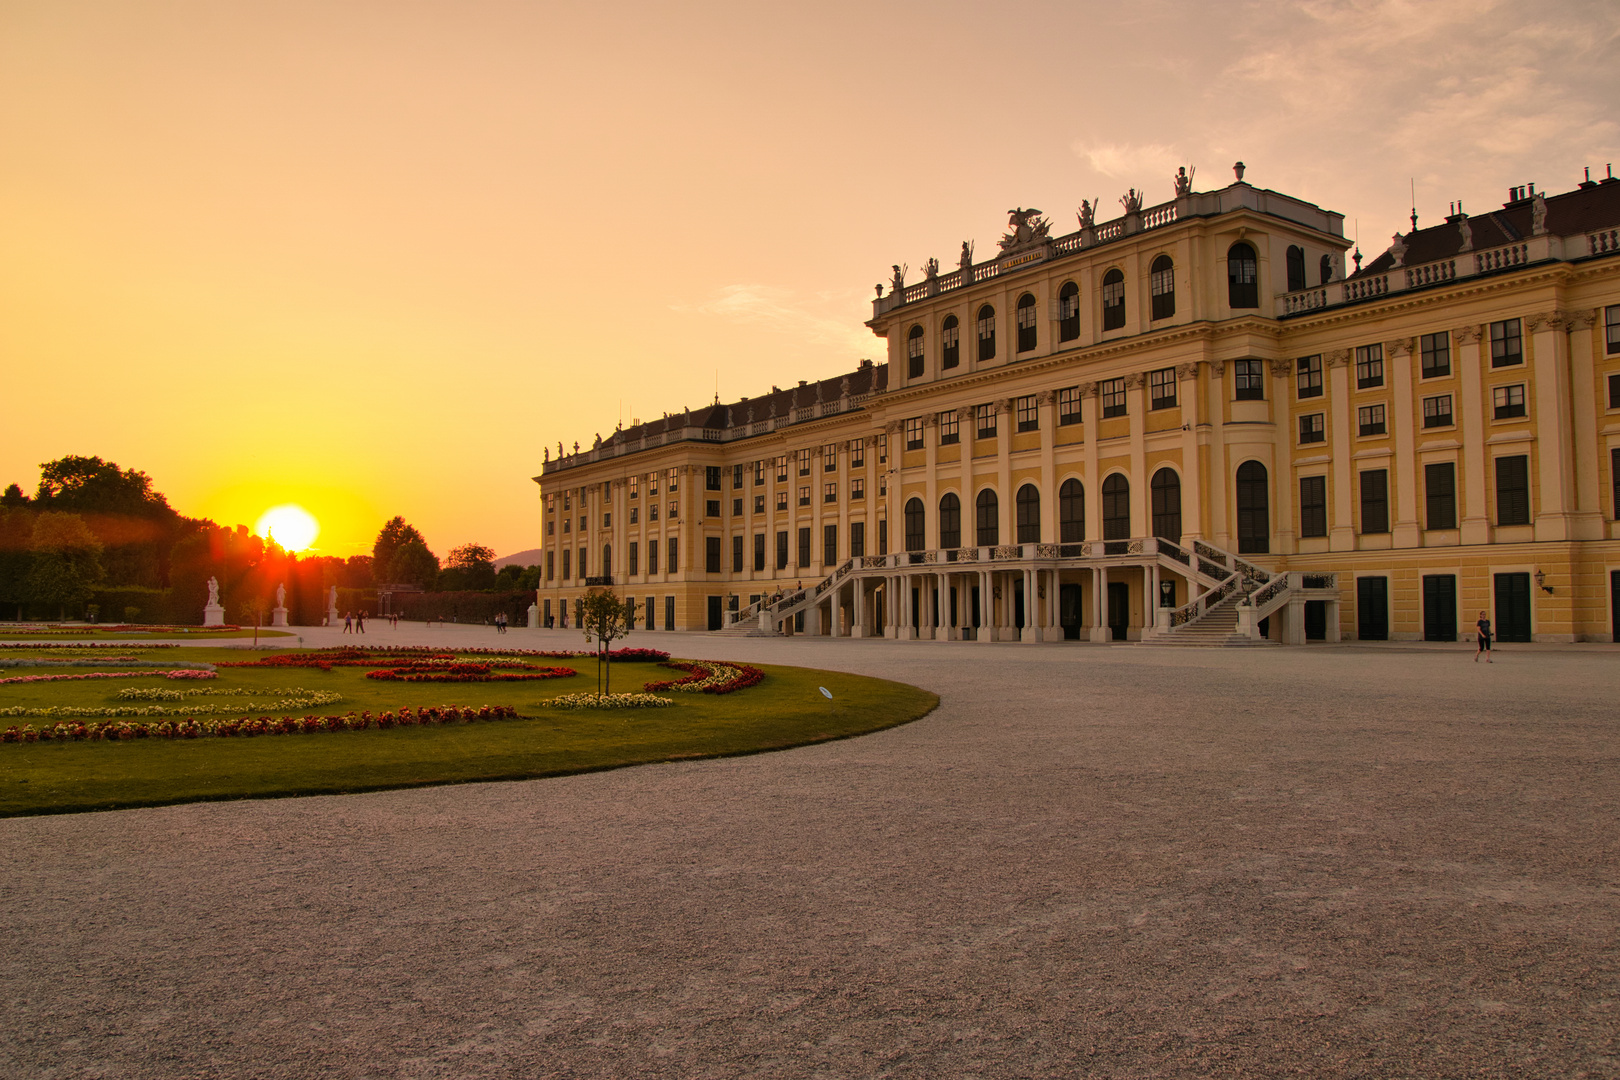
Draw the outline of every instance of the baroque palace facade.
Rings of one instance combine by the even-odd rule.
[[[1172,201],[1147,208],[1133,189],[1109,222],[1083,203],[1077,231],[1056,237],[1038,210],[1015,210],[996,257],[975,263],[969,244],[948,274],[931,258],[920,282],[879,286],[869,327],[888,342],[887,361],[832,378],[619,430],[589,449],[547,458],[541,477],[546,553],[533,624],[558,625],[588,588],[607,585],[635,602],[638,627],[995,640],[1457,640],[1485,610],[1504,641],[1620,639],[1620,182],[1609,177],[1554,196],[1514,187],[1501,209],[1397,235],[1388,251],[1346,275],[1343,215],[1244,182],[1241,163],[1228,187],[1196,193],[1183,169]]]

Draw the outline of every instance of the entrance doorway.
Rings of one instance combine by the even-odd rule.
[[[1362,577],[1357,579],[1357,604],[1358,636],[1359,640],[1388,640],[1388,598],[1387,577]]]
[[[709,596],[707,600],[708,620],[708,630],[713,631],[721,629],[723,625],[723,598],[719,596]]]
[[[1327,602],[1320,600],[1306,600],[1304,607],[1304,628],[1306,640],[1326,640],[1327,616]]]
[[[1022,582],[1012,585],[1014,607],[1013,624],[1020,629],[1024,628],[1026,624],[1025,617],[1025,593]]]
[[[1109,582],[1107,589],[1108,623],[1111,640],[1122,641],[1127,639],[1130,613],[1130,586],[1123,582]]]
[[[1532,638],[1530,576],[1529,572],[1494,574],[1495,626],[1497,639],[1504,642],[1530,642]]]
[[[1454,575],[1426,575],[1422,577],[1424,633],[1424,641],[1456,642],[1457,638],[1457,612],[1456,579]]]
[[[1061,584],[1059,591],[1060,613],[1060,622],[1065,640],[1079,640],[1081,635],[1082,617],[1082,587],[1078,584]],[[1620,572],[1616,572],[1616,580],[1620,583]],[[1620,611],[1620,602],[1616,602],[1617,611]],[[1617,631],[1617,640],[1620,640],[1620,631]]]

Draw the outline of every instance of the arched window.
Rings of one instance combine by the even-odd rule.
[[[1160,255],[1152,263],[1150,273],[1151,303],[1151,319],[1156,320],[1171,318],[1175,313],[1175,290],[1173,261],[1168,255]]]
[[[1129,482],[1122,473],[1114,473],[1104,481],[1101,489],[1102,497],[1103,532],[1102,540],[1128,540],[1131,531]]]
[[[924,373],[924,329],[918,324],[910,329],[907,342],[908,378],[915,379],[922,377]]]
[[[1032,484],[1024,484],[1017,492],[1015,501],[1017,536],[1017,543],[1021,544],[1040,543],[1040,497],[1038,489]]]
[[[1173,469],[1167,467],[1159,469],[1153,476],[1150,484],[1151,494],[1152,530],[1154,536],[1172,541],[1179,542],[1181,535],[1181,494],[1179,476]]]
[[[1328,283],[1332,280],[1334,268],[1333,257],[1329,254],[1325,254],[1321,257],[1320,264],[1320,284],[1324,285]]]
[[[1036,302],[1033,296],[1026,293],[1018,301],[1016,307],[1017,337],[1017,351],[1021,352],[1033,350],[1036,346],[1037,333],[1036,324]]]
[[[1126,317],[1124,276],[1121,270],[1113,269],[1105,274],[1102,285],[1103,327],[1105,331],[1121,328],[1125,325]]]
[[[904,511],[904,536],[906,551],[920,551],[925,549],[925,510],[921,499],[915,497],[907,501]]]
[[[956,493],[947,493],[940,499],[939,515],[940,547],[948,549],[961,547],[961,531],[960,502]]]
[[[1236,475],[1236,498],[1238,521],[1238,553],[1269,553],[1269,510],[1268,475],[1265,466],[1257,461],[1249,460],[1239,466]]]
[[[1079,286],[1073,282],[1067,282],[1061,288],[1059,294],[1059,334],[1061,342],[1078,339],[1080,331],[1079,304]]]
[[[1061,543],[1077,543],[1084,540],[1085,518],[1084,487],[1078,480],[1069,479],[1062,484],[1059,491],[1059,522],[1060,534],[1059,539]]]
[[[1305,254],[1302,247],[1292,245],[1287,248],[1286,256],[1287,290],[1291,292],[1297,290],[1307,288]]]
[[[978,495],[976,502],[976,545],[981,546],[993,546],[999,544],[999,510],[997,497],[995,491],[987,488]]]
[[[1229,305],[1232,309],[1255,308],[1259,307],[1258,274],[1258,261],[1254,248],[1246,242],[1237,242],[1230,247],[1228,253]]]
[[[978,360],[982,361],[994,359],[996,354],[995,313],[993,306],[987,305],[980,308],[977,316]]]
[[[941,365],[943,369],[949,369],[958,366],[960,362],[959,321],[955,315],[949,315],[944,320],[941,330]]]

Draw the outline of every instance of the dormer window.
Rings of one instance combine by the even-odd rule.
[[[1102,286],[1103,323],[1104,331],[1122,328],[1125,324],[1126,318],[1124,279],[1122,271],[1113,268],[1104,275]]]

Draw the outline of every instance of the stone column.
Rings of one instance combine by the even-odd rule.
[[[1294,362],[1290,360],[1276,360],[1271,363],[1273,379],[1272,412],[1275,419],[1274,460],[1276,470],[1273,485],[1276,495],[1271,531],[1275,540],[1273,552],[1277,554],[1292,554],[1296,549],[1293,509],[1294,493],[1297,485],[1292,466],[1292,454],[1296,433],[1292,426],[1290,404]]]
[[[1485,406],[1482,381],[1485,353],[1482,343],[1482,331],[1480,325],[1467,325],[1455,330],[1456,358],[1460,380],[1458,408],[1461,419],[1461,496],[1460,541],[1466,545],[1489,543],[1490,534],[1490,505],[1487,492],[1488,476],[1484,428]]]
[[[1147,473],[1145,453],[1145,425],[1147,409],[1146,380],[1140,372],[1131,372],[1124,377],[1127,390],[1127,416],[1129,424],[1129,464],[1132,493],[1130,520],[1132,537],[1145,537],[1151,534],[1151,501],[1150,478]]]
[[[869,636],[867,617],[866,591],[864,578],[856,576],[853,580],[851,637],[861,638]]]
[[[1412,548],[1418,546],[1421,526],[1419,519],[1417,493],[1420,468],[1415,446],[1412,339],[1404,338],[1385,343],[1386,369],[1391,375],[1392,397],[1390,408],[1393,412],[1394,456],[1390,464],[1394,516],[1391,541],[1394,548]]]
[[[1573,433],[1565,419],[1572,416],[1567,336],[1564,331],[1565,318],[1559,312],[1543,312],[1530,316],[1529,322],[1536,433],[1535,461],[1539,480],[1539,495],[1533,518],[1536,541],[1572,539],[1573,528],[1570,517],[1575,495]]]
[[[1013,398],[996,399],[995,406],[999,413],[997,425],[997,454],[998,528],[999,542],[1004,545],[1012,543],[1016,539],[1015,516],[1015,493],[1012,489],[1010,460],[1012,432],[1016,422],[1015,404]]]
[[[1100,411],[1095,382],[1087,381],[1080,384],[1082,423],[1086,444],[1086,454],[1084,464],[1084,477],[1085,535],[1088,539],[1102,536],[1098,424]]]
[[[1203,508],[1205,504],[1205,484],[1198,443],[1200,419],[1197,376],[1198,364],[1185,362],[1177,367],[1178,394],[1184,425],[1182,440],[1182,495],[1183,539],[1188,541],[1207,535]]]
[[[1596,413],[1604,407],[1606,388],[1597,381],[1595,367],[1595,346],[1593,328],[1599,313],[1590,309],[1565,314],[1572,395],[1577,403],[1573,411],[1573,463],[1575,480],[1572,537],[1583,540],[1602,539],[1604,529],[1599,479],[1602,466],[1596,424]],[[1591,388],[1591,393],[1597,397],[1596,408],[1589,402],[1581,402],[1584,388]]]
[[[1351,449],[1352,422],[1350,380],[1351,351],[1341,348],[1323,356],[1328,369],[1330,417],[1329,432],[1332,451],[1331,515],[1329,523],[1330,551],[1355,550],[1355,541],[1353,507],[1356,496]]]
[[[1095,567],[1093,571],[1093,621],[1090,633],[1090,640],[1094,642],[1106,642],[1110,640],[1109,630],[1106,624],[1105,607],[1108,574],[1107,567]]]
[[[1234,548],[1230,538],[1227,511],[1231,491],[1226,464],[1227,453],[1224,433],[1226,404],[1224,376],[1225,364],[1221,360],[1208,363],[1210,377],[1206,398],[1210,429],[1208,470],[1210,501],[1205,510],[1207,535],[1211,536],[1217,546],[1229,550]]]
[[[1058,494],[1055,465],[1056,394],[1051,390],[1042,390],[1037,395],[1037,416],[1040,423],[1040,471],[1039,488],[1041,495],[1040,520],[1040,537],[1042,541],[1054,543],[1060,538],[1057,512]]]

